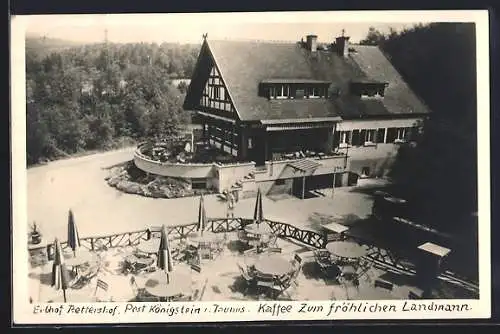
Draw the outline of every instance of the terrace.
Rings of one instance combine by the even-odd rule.
[[[169,300],[229,301],[234,300],[370,300],[421,298],[423,291],[411,264],[388,251],[350,236],[348,230],[342,229],[330,236],[307,230],[303,230],[286,223],[264,219],[260,225],[276,237],[275,243],[264,249],[243,237],[241,232],[255,225],[251,219],[235,218],[208,219],[205,230],[205,239],[215,241],[202,252],[201,242],[192,248],[192,242],[198,239],[197,223],[166,227],[173,261],[171,288],[177,292]],[[80,274],[73,277],[66,292],[68,302],[114,301],[153,301],[159,298],[147,293],[153,291],[161,269],[156,268],[155,255],[139,257],[138,252],[156,253],[160,244],[160,229],[152,228],[145,230],[113,235],[80,239],[81,247],[87,249],[89,255],[86,265],[79,267]],[[32,252],[30,272],[30,297],[33,302],[62,302],[62,292],[51,287],[52,261],[47,261],[46,249],[50,259],[54,249],[50,246],[39,249],[40,253]],[[449,274],[443,273],[428,292],[425,298],[448,299],[461,299],[478,298],[478,288]],[[322,257],[330,242],[339,240],[351,241],[364,250],[349,277],[341,266],[326,264]],[[265,270],[277,270],[286,266],[285,274],[290,272],[293,279],[277,290],[267,284],[251,284],[248,276],[250,268]],[[67,243],[63,241],[62,248],[69,265],[71,264],[72,253]]]

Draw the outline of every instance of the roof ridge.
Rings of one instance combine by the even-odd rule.
[[[237,42],[256,43],[277,44],[296,44],[297,42],[298,41],[286,40],[275,40],[255,39],[249,39],[241,38],[237,39],[231,38],[232,39],[226,38],[224,39],[210,39],[209,42]]]

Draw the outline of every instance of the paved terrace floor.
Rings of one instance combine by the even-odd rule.
[[[66,240],[67,229],[68,209],[72,208],[79,231],[80,237],[87,237],[145,229],[149,226],[174,225],[196,222],[198,209],[198,198],[192,197],[173,199],[159,199],[147,198],[136,195],[123,193],[107,185],[103,178],[109,174],[107,168],[131,159],[133,155],[133,149],[122,150],[52,162],[47,165],[29,169],[27,173],[27,211],[29,223],[36,221],[45,240],[52,243],[55,237]],[[328,190],[325,195],[303,200],[289,196],[276,201],[263,197],[264,217],[289,223],[301,228],[315,229],[314,224],[332,214],[339,215],[355,215],[362,219],[370,214],[372,202],[371,196],[356,192],[349,192],[350,188],[336,188],[334,199]],[[226,213],[226,204],[217,199],[215,195],[205,197],[205,206],[208,217],[224,217]],[[240,200],[233,214],[238,217],[252,217],[255,203],[255,199]]]
[[[282,248],[282,256],[286,259],[292,259],[295,254],[299,254],[303,259],[302,269],[298,277],[298,286],[287,290],[288,296],[285,294],[278,298],[285,300],[381,300],[379,288],[375,288],[373,283],[376,277],[393,283],[394,287],[387,299],[408,299],[408,293],[415,285],[413,277],[372,266],[365,276],[360,279],[360,284],[358,288],[349,284],[345,285],[339,284],[336,280],[325,278],[315,263],[312,251],[290,240],[278,239],[278,246]],[[238,270],[237,263],[244,261],[244,255],[238,250],[236,233],[228,233],[227,247],[219,257],[213,260],[204,260],[201,264],[201,273],[191,271],[187,263],[181,262],[175,263],[174,270],[184,273],[192,278],[193,291],[198,288],[203,292],[200,301],[222,301],[241,300],[245,301],[260,300],[270,300],[265,295],[250,292],[244,295],[244,282]],[[109,284],[109,290],[105,297],[117,302],[134,301],[134,293],[129,283],[131,274],[123,274],[121,268],[125,256],[134,252],[133,245],[121,248],[113,248],[102,253],[100,271],[88,284],[78,289],[68,289],[67,294],[67,302],[92,302],[97,280],[102,279]],[[51,268],[53,263],[49,262],[45,265],[29,269],[29,293],[34,302],[63,302],[62,291],[57,291],[50,286]],[[459,298],[477,298],[465,289],[447,282],[441,282],[439,287],[434,291],[434,298],[446,299]],[[140,274],[135,277],[139,288],[144,287],[148,274]],[[172,248],[178,247],[178,243],[172,242]]]

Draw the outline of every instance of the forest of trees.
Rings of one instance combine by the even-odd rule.
[[[180,124],[188,121],[189,116],[181,109],[186,86],[176,87],[170,85],[168,79],[190,77],[196,62],[199,46],[171,44],[116,44],[72,45],[68,47],[46,48],[39,40],[37,44],[27,44],[26,55],[27,123],[27,155],[29,165],[80,151],[109,148],[122,138],[137,140],[175,134]],[[466,214],[477,211],[477,139],[475,25],[459,23],[436,23],[428,25],[418,25],[400,32],[392,30],[385,34],[371,28],[361,44],[378,45],[385,53],[411,87],[432,110],[432,115],[424,125],[424,131],[417,139],[417,147],[402,146],[391,175],[396,186],[394,190],[410,200],[419,216],[428,224],[444,230],[470,229],[471,224],[463,224],[458,220]]]
[[[174,87],[168,79],[190,77],[195,66],[200,46],[172,44],[104,44],[78,45],[71,43],[64,45],[64,41],[36,38],[28,38],[26,45],[26,92],[27,114],[27,161],[29,165],[88,150],[98,150],[111,148],[120,143],[176,135],[180,125],[189,121],[190,115],[182,109],[186,86]]]
[[[475,24],[453,23],[436,23],[428,25],[419,25],[401,32],[391,30],[388,35],[371,28],[362,44],[379,45],[408,83],[432,111],[431,117],[424,124],[424,131],[417,139],[417,147],[402,146],[391,175],[395,184],[395,190],[410,201],[415,213],[424,223],[445,231],[458,232],[463,235],[472,234],[477,229],[472,219],[463,219],[477,211],[477,125]]]

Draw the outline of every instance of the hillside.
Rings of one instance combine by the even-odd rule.
[[[53,52],[63,50],[68,48],[75,47],[82,45],[82,43],[54,38],[31,35],[26,37],[25,42],[25,46],[26,52],[37,56],[42,58]]]

